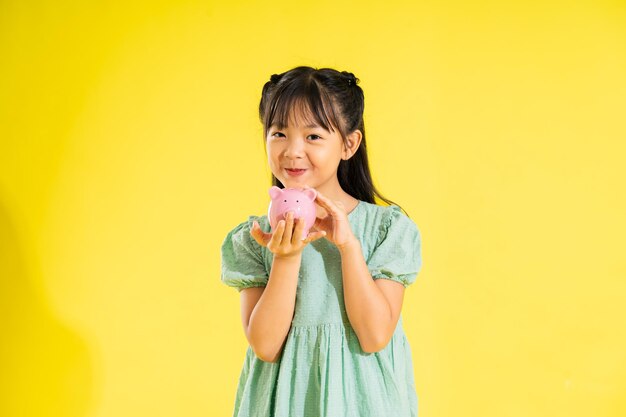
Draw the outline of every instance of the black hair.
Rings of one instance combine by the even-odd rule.
[[[262,124],[265,141],[270,127],[275,124],[280,130],[288,126],[288,119],[292,110],[297,108],[302,110],[301,114],[312,116],[317,124],[329,131],[338,130],[345,144],[348,135],[358,129],[362,134],[361,142],[355,154],[349,159],[340,161],[337,172],[338,180],[342,189],[354,198],[374,204],[376,197],[390,205],[398,205],[380,194],[373,183],[368,162],[363,114],[364,110],[364,94],[362,88],[356,84],[360,81],[353,73],[345,71],[340,72],[331,68],[318,69],[307,66],[299,66],[280,74],[273,74],[263,87],[259,108],[259,117]],[[283,184],[272,174],[272,185],[284,188]]]

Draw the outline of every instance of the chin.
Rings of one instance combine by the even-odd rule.
[[[281,181],[285,188],[304,188],[305,184],[304,182],[294,181]]]

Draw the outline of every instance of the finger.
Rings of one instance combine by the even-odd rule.
[[[257,222],[255,221],[252,226],[250,233],[254,239],[259,245],[263,246],[267,246],[268,238],[269,235],[263,232]]]
[[[293,212],[288,212],[286,216],[285,230],[282,238],[281,243],[291,243],[292,236],[293,232],[294,217]]]
[[[309,243],[317,240],[321,238],[326,236],[326,232],[324,231],[321,231],[317,232],[309,233],[309,234],[303,241],[303,243]]]
[[[299,243],[304,240],[303,235],[303,233],[305,221],[303,218],[297,218],[292,239],[292,243]]]
[[[272,236],[272,233],[267,233],[263,231],[257,221],[257,229],[259,234],[265,243],[266,246]]]
[[[282,239],[285,225],[285,221],[284,220],[280,220],[277,225],[268,243],[268,247],[275,248],[273,247],[279,246]]]
[[[330,199],[318,192],[316,200],[320,206],[327,210],[331,215],[335,215],[341,213],[341,212],[334,202],[333,203]]]

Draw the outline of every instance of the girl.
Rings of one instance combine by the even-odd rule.
[[[404,332],[400,315],[405,287],[414,282],[421,267],[420,232],[415,224],[392,202],[382,197],[373,185],[368,164],[363,120],[364,96],[353,73],[300,66],[281,74],[274,74],[263,87],[259,110],[273,185],[280,187],[313,188],[317,191],[317,219],[307,237],[302,235],[303,223],[288,215],[271,234],[268,216],[251,216],[228,233],[221,248],[222,262],[221,281],[240,290],[243,328],[249,344],[240,376],[234,409],[234,417],[253,416],[404,417],[417,416],[417,398],[414,383],[411,350]],[[386,202],[387,206],[375,205],[375,196]]]

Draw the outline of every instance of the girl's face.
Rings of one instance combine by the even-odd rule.
[[[347,159],[347,151],[342,138],[338,131],[331,132],[306,120],[312,120],[311,116],[306,119],[300,115],[291,114],[289,118],[289,125],[283,129],[278,129],[275,124],[270,127],[266,141],[269,165],[274,176],[287,188],[301,188],[307,185],[327,194],[335,194],[340,188],[337,176],[338,165],[341,159]]]

